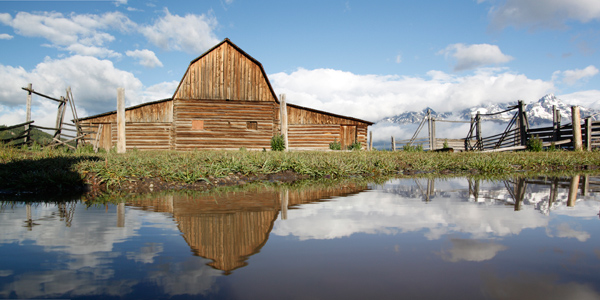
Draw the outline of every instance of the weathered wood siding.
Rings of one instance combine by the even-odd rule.
[[[167,100],[159,101],[127,108],[125,112],[125,116],[126,122],[169,122],[173,122],[173,100],[169,99]],[[116,123],[116,111],[95,117],[82,119],[82,122],[95,124],[104,123]]]
[[[135,149],[142,150],[169,150],[171,147],[171,135],[172,123],[126,123],[125,133],[126,131],[126,149],[129,150]],[[112,123],[112,128],[111,137],[113,146],[117,144],[117,128],[116,123]]]
[[[227,42],[221,44],[213,50],[208,52],[191,63],[174,95],[174,99],[224,99],[250,101],[269,101],[276,102],[276,99],[260,64],[246,54],[229,43]]]
[[[340,141],[340,125],[334,124],[330,125],[308,124],[291,124],[288,128],[288,140],[290,149],[297,150],[310,150],[329,149],[329,144],[335,140]]]
[[[344,149],[355,141],[359,141],[364,149],[367,144],[368,124],[359,120],[351,118],[347,118],[292,105],[287,106],[289,127],[288,132],[289,148],[296,150],[324,150],[329,149],[330,142],[339,141]]]
[[[273,135],[273,124],[277,111],[274,102],[242,101],[205,100],[194,100],[176,99],[174,109],[175,122],[173,124],[174,132],[173,143],[175,150],[208,149],[227,149],[236,150],[242,147],[255,150],[270,149],[270,141]],[[201,121],[203,129],[193,128],[193,121]],[[253,125],[248,122],[255,122]]]

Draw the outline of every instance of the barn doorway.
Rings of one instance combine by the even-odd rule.
[[[340,140],[342,148],[342,149],[346,149],[351,145],[357,140],[357,126],[353,125],[341,125]]]

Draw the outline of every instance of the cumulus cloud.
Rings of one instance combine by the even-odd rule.
[[[474,74],[459,76],[439,71],[429,71],[426,77],[420,77],[389,75],[359,75],[334,69],[319,69],[309,70],[300,68],[291,73],[278,73],[268,76],[277,94],[285,93],[290,103],[296,104],[343,115],[351,116],[371,121],[378,121],[385,117],[397,115],[409,111],[419,111],[429,107],[440,112],[455,111],[486,103],[503,103],[520,99],[527,101],[534,101],[546,94],[554,91],[556,86],[551,82],[529,78],[525,75],[512,73],[500,68],[490,68],[478,69]]]
[[[587,0],[548,0],[544,1],[534,0],[504,0],[501,5],[493,7],[490,11],[491,25],[493,28],[502,29],[509,26],[517,28],[527,28],[531,29],[546,28],[559,28],[564,27],[567,21],[573,20],[585,23],[595,20],[600,20],[600,2]]]
[[[13,17],[8,13],[0,14],[0,22],[13,28],[17,34],[28,37],[38,37],[43,38],[49,41],[53,47],[84,55],[93,55],[101,57],[116,56],[115,52],[104,48],[106,44],[114,41],[115,37],[105,31],[111,29],[123,31],[128,31],[136,27],[135,23],[120,12],[109,12],[101,15],[89,14],[77,14],[73,13],[66,16],[61,13],[55,12],[38,12],[34,13],[24,12],[19,12]]]
[[[501,64],[513,60],[513,57],[502,53],[498,46],[487,44],[480,44],[466,45],[459,43],[448,46],[438,54],[443,54],[447,57],[451,56],[456,60],[456,64],[454,67],[454,71],[460,71],[473,69],[484,66],[495,64]]]
[[[579,105],[596,109],[600,109],[600,90],[589,90],[585,91],[580,91],[568,94],[559,95],[558,98],[562,100],[566,103],[572,105]]]
[[[33,88],[37,91],[55,97],[65,96],[65,88],[71,86],[76,103],[79,115],[94,114],[108,111],[107,107],[116,107],[116,87],[124,87],[126,91],[126,100],[129,104],[139,101],[143,96],[143,84],[132,73],[117,69],[111,61],[98,59],[94,57],[76,55],[63,59],[46,59],[32,70],[28,71],[21,67],[16,67],[0,65],[0,105],[3,109],[0,118],[9,125],[25,121],[19,115],[25,105],[26,93],[20,89],[30,83],[34,83]],[[39,126],[52,125],[52,115],[56,115],[56,105],[50,101],[40,100],[34,100],[34,106],[39,108],[38,115],[33,114],[33,118]],[[44,124],[39,124],[38,120],[43,120]]]
[[[553,74],[553,80],[556,80],[562,78],[562,82],[569,85],[575,85],[578,81],[592,77],[599,73],[599,70],[595,66],[591,65],[583,69],[579,69],[562,71],[555,71]]]
[[[141,27],[140,32],[153,44],[163,49],[170,50],[179,50],[196,54],[202,53],[219,42],[213,31],[218,23],[214,16],[188,14],[183,17],[178,15],[173,15],[165,8],[165,16],[157,20],[154,24]]]
[[[153,51],[146,49],[141,50],[127,51],[126,50],[126,55],[133,58],[137,59],[142,66],[150,68],[161,67],[163,66],[162,62],[158,59]]]
[[[1,34],[0,35],[0,40],[9,40],[13,38],[13,36],[5,33]]]

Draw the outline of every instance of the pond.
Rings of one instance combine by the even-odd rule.
[[[208,193],[165,193],[127,197],[117,204],[95,204],[77,199],[60,202],[2,201],[0,209],[0,298],[105,299],[498,299],[600,299],[600,179],[588,176],[553,178],[543,177],[489,181],[466,178],[434,179],[394,179],[381,184],[370,184],[359,181],[345,181],[332,185],[257,185]]]

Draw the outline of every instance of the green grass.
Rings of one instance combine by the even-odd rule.
[[[544,172],[595,169],[600,165],[600,152],[568,152],[564,151],[548,152],[486,153],[457,153],[366,151],[330,152],[226,151],[157,152],[131,151],[125,154],[117,154],[112,152],[95,154],[88,151],[73,152],[57,149],[46,148],[36,151],[0,146],[0,189],[18,191],[51,192],[63,192],[83,186],[87,175],[93,174],[111,188],[130,180],[141,178],[158,177],[170,182],[191,183],[205,180],[209,177],[223,177],[230,174],[255,175],[291,171],[314,178],[328,177],[333,178],[410,174],[414,172],[436,174],[450,173],[458,175],[467,174],[495,175],[523,171]]]

